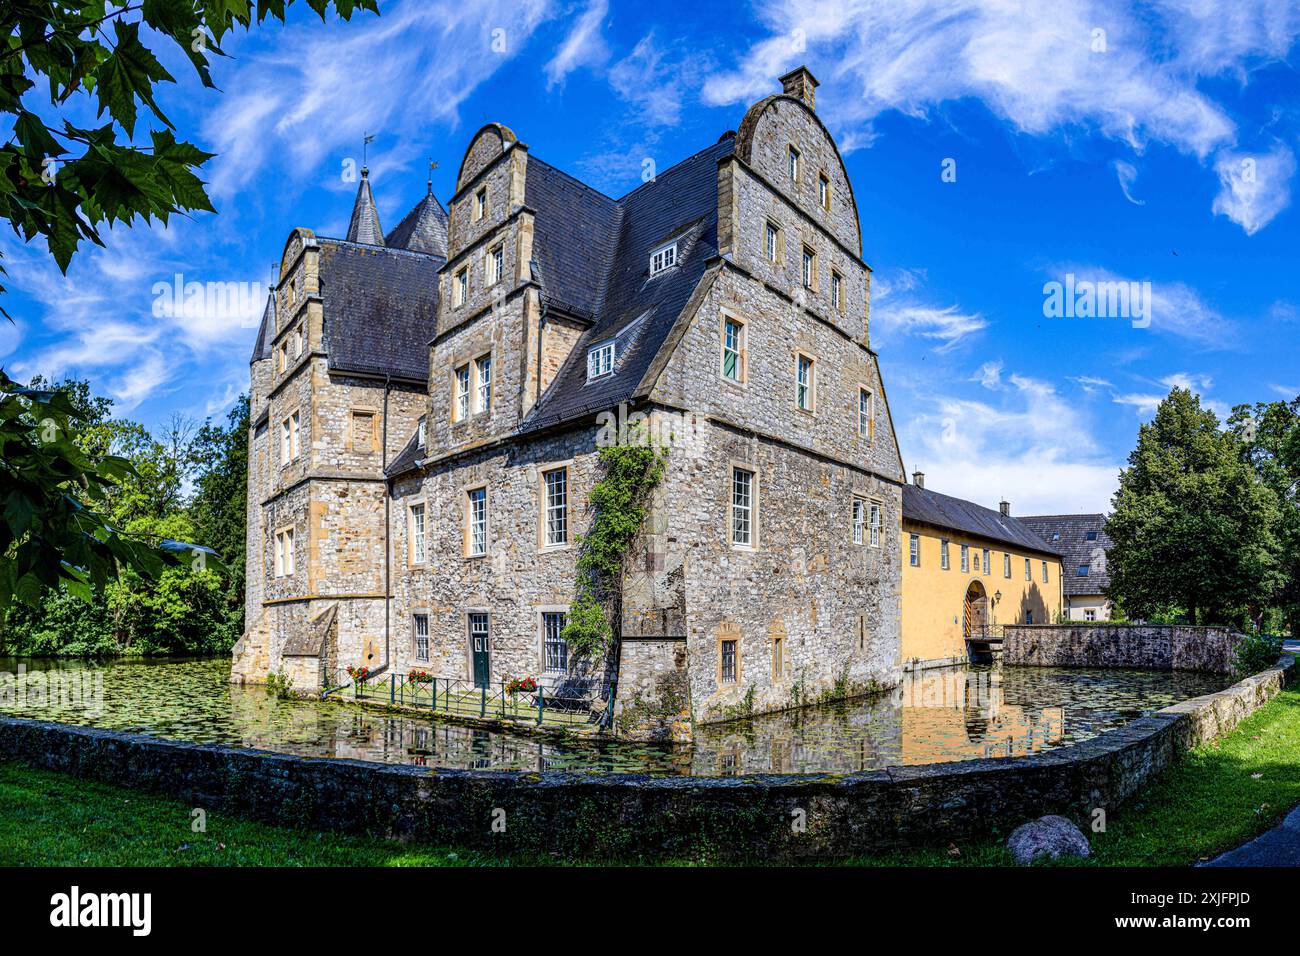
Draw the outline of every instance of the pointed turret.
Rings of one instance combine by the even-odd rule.
[[[399,248],[447,258],[448,215],[434,195],[430,179],[425,197],[411,210],[387,236],[386,243],[389,247]]]
[[[268,289],[268,296],[254,346],[250,363],[270,358],[272,354],[271,343],[275,337],[276,329],[274,287]]]
[[[368,179],[368,168],[363,166],[361,172],[361,178],[346,239],[351,242],[384,246],[385,240]]]

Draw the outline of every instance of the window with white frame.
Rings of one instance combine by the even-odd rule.
[[[303,333],[301,328],[295,330],[293,339],[294,347],[294,359],[301,357],[303,350]]]
[[[587,376],[590,381],[613,373],[615,353],[615,342],[611,340],[592,347],[588,352],[587,361]]]
[[[1025,581],[1032,581],[1031,559],[1027,557],[1024,560]]]
[[[300,430],[300,411],[295,411],[282,422],[282,461],[286,463],[297,458],[300,450],[299,434]]]
[[[414,654],[416,660],[425,662],[429,661],[429,615],[422,613],[415,613],[413,617],[413,632]]]
[[[1084,610],[1084,621],[1096,621],[1096,609],[1089,608]]]
[[[769,262],[776,263],[778,260],[780,244],[780,229],[770,221],[766,223],[765,230],[764,249],[766,257]]]
[[[824,174],[820,174],[818,185],[819,202],[824,210],[830,211],[831,205],[831,190],[829,178]]]
[[[730,317],[726,317],[723,324],[722,374],[725,379],[738,383],[744,381],[744,324]]]
[[[466,363],[455,370],[454,421],[461,421],[468,417],[469,411],[470,379],[470,366]]]
[[[798,354],[796,365],[796,392],[797,408],[806,411],[813,411],[814,367],[814,360],[810,357]]]
[[[486,216],[488,209],[488,191],[486,185],[477,192],[475,202],[475,219],[480,220]]]
[[[425,417],[420,417],[417,427],[417,444],[419,448],[425,448],[427,439],[427,425]]]
[[[869,542],[871,547],[879,547],[880,543],[882,524],[881,506],[875,502],[871,502],[869,510],[869,531],[870,535]]]
[[[1012,577],[1011,562],[1011,555],[1007,552],[1004,556],[1004,578],[1009,579]]]
[[[800,151],[791,145],[788,152],[788,170],[790,178],[793,182],[798,182],[800,170]]]
[[[732,500],[731,507],[732,523],[732,545],[750,548],[753,544],[753,508],[754,472],[737,467],[732,468]]]
[[[425,505],[421,503],[410,506],[410,563],[421,564],[426,560],[426,544]]]
[[[843,280],[841,275],[836,271],[832,269],[831,276],[831,304],[834,311],[843,312],[842,297],[842,286]]]
[[[567,467],[543,472],[544,490],[544,516],[545,526],[544,543],[548,547],[568,544],[567,527]]]
[[[677,262],[677,243],[673,242],[656,249],[650,254],[650,275],[656,275],[672,267]]]
[[[472,557],[487,555],[488,525],[487,488],[477,488],[467,492],[467,531],[467,554]]]
[[[962,573],[968,573],[970,568],[969,563],[969,545],[963,544],[960,547],[960,568]]]
[[[872,440],[874,431],[874,410],[872,393],[866,389],[859,389],[858,430],[860,436]]]
[[[946,570],[950,570],[949,545],[949,540],[943,537],[940,542],[941,547],[940,551],[941,569]]]
[[[802,283],[805,288],[814,289],[816,280],[816,254],[810,247],[804,246],[802,252]]]
[[[503,274],[504,252],[504,243],[499,243],[488,252],[486,263],[486,270],[487,284],[492,287],[501,280]]]
[[[991,574],[991,556],[990,549],[986,548],[982,550],[983,566],[983,572],[986,576]]]
[[[492,367],[491,354],[479,357],[475,362],[476,380],[476,397],[475,412],[486,412],[490,407],[492,383]]]
[[[866,500],[854,496],[852,503],[853,514],[852,512],[853,543],[860,544],[864,542],[866,526]]]
[[[566,625],[566,614],[562,612],[542,612],[544,662],[545,672],[555,674],[567,674],[569,667],[569,647],[561,635]]]
[[[1049,570],[1047,561],[1042,561],[1041,564],[1042,579],[1043,583],[1049,583]]]
[[[464,305],[468,298],[469,278],[469,273],[468,266],[460,270],[455,274],[453,284],[453,305],[458,307]]]
[[[288,528],[275,533],[275,573],[277,577],[293,576],[295,567],[294,542],[294,529]]]
[[[909,565],[915,567],[920,567],[920,540],[918,534],[913,533],[909,535]]]

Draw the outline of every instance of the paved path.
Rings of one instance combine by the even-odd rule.
[[[1300,804],[1287,815],[1280,825],[1249,842],[1202,865],[1222,867],[1257,866],[1270,867],[1300,867]]]

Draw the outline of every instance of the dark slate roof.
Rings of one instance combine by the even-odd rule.
[[[903,486],[903,520],[921,523],[1011,545],[1021,549],[1057,556],[1061,552],[1050,545],[1018,519],[968,501],[908,484]]]
[[[406,445],[388,466],[386,470],[386,475],[391,476],[401,474],[414,469],[417,463],[423,455],[425,449],[418,442],[419,434],[417,430],[411,437]]]
[[[373,198],[368,178],[368,170],[363,167],[362,173],[346,238],[351,242],[382,246],[385,242],[383,232]]]
[[[536,258],[540,267],[540,280],[553,301],[590,318],[593,322],[523,426],[524,431],[544,427],[612,407],[631,398],[706,270],[706,262],[717,255],[717,161],[732,152],[735,137],[728,136],[664,172],[615,202],[529,156],[526,202],[536,210]],[[590,346],[616,338],[616,373],[588,384],[586,377],[586,355]],[[672,239],[679,240],[677,265],[653,278],[649,276],[650,250]]]
[[[622,213],[619,203],[531,155],[526,162],[525,201],[535,211],[534,258],[540,274],[535,276],[542,284],[548,307],[559,308],[589,321],[594,320],[600,308],[618,240]]]
[[[269,292],[249,364],[272,357],[272,342],[275,336],[276,330],[274,307],[274,292]]]
[[[1106,551],[1113,543],[1104,530],[1105,516],[1101,514],[1035,516],[1020,518],[1022,522],[1064,555],[1064,593],[1068,596],[1101,594],[1110,582],[1106,564]],[[1089,565],[1088,575],[1082,576],[1077,575],[1078,567]],[[1088,540],[1088,533],[1096,534],[1095,540]]]
[[[433,194],[431,189],[385,238],[385,244],[389,247],[405,249],[443,257],[447,256],[448,226],[448,216],[440,203]]]
[[[436,331],[438,296],[438,272],[446,260],[438,256],[319,237],[321,294],[323,298],[324,337],[331,370],[393,376],[425,382],[428,377],[429,343]]]

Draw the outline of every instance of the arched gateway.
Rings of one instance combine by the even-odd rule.
[[[987,631],[989,603],[987,594],[981,582],[977,581],[972,581],[965,595],[964,602],[963,631],[967,640],[984,636]]]

